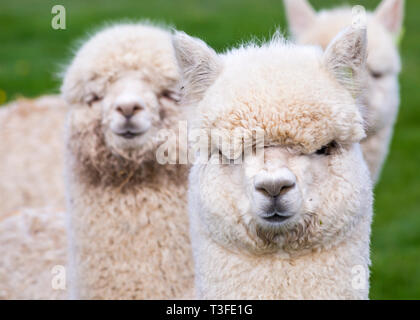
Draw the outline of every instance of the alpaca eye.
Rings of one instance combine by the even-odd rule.
[[[383,72],[379,72],[371,70],[370,73],[373,78],[378,79],[382,78],[384,75],[384,73]]]
[[[320,155],[324,155],[326,156],[331,155],[332,151],[337,148],[338,144],[334,141],[333,141],[328,144],[320,148],[320,149],[315,152],[315,154]]]
[[[233,159],[227,158],[220,150],[218,151],[219,157],[219,162],[220,160],[222,164],[224,160],[225,162],[226,160],[230,163],[228,164],[235,164],[235,160]],[[225,164],[227,164],[226,162]]]
[[[171,100],[175,102],[179,102],[180,100],[179,94],[176,92],[168,89],[164,89],[159,95],[159,98],[165,98]]]
[[[92,106],[92,104],[100,101],[101,99],[102,101],[102,97],[97,96],[99,95],[94,94],[87,99],[87,104],[90,106]]]

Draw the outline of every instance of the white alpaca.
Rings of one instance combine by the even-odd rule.
[[[401,68],[397,45],[400,39],[404,8],[404,0],[383,0],[374,13],[368,13],[368,53],[367,66],[369,70],[369,76],[366,85],[366,92],[365,103],[367,107],[365,117],[367,121],[367,136],[361,143],[362,149],[374,181],[378,180],[381,169],[388,153],[389,145],[392,137],[393,127],[397,116],[399,104],[399,97],[398,74]],[[341,29],[351,23],[353,18],[351,8],[343,8],[321,11],[317,14],[306,0],[284,0],[292,36],[300,43],[321,45],[324,49]]]
[[[180,33],[175,36],[174,45],[184,78],[185,95],[196,108],[197,114],[192,122],[192,130],[199,129],[209,135],[215,130],[223,141],[234,141],[230,148],[221,149],[211,140],[212,150],[209,163],[195,163],[190,171],[189,200],[189,211],[198,298],[208,299],[368,299],[370,226],[372,213],[372,189],[370,176],[358,142],[365,137],[363,118],[356,98],[364,84],[366,41],[366,30],[348,29],[330,44],[325,54],[315,47],[294,46],[278,39],[261,46],[250,45],[232,50],[225,55],[218,55],[201,41]],[[256,144],[256,153],[246,154],[242,163],[219,164],[220,159],[232,159],[233,151],[253,144],[252,134],[254,130],[264,134],[264,149],[261,153],[261,141]]]
[[[83,45],[66,72],[62,88],[64,97],[71,105],[66,138],[66,166],[69,219],[70,265],[70,281],[72,297],[84,299],[123,299],[186,298],[193,287],[193,271],[186,203],[187,166],[157,164],[155,153],[164,140],[159,129],[176,129],[183,110],[176,101],[179,78],[179,74],[169,32],[161,28],[139,24],[114,26],[98,33]]]
[[[65,210],[63,173],[64,153],[63,148],[65,115],[68,109],[63,99],[58,96],[44,96],[36,99],[20,99],[0,108],[0,193],[1,197],[0,206],[0,219],[6,217],[8,213],[16,211],[23,207],[40,208],[46,206],[58,207]]]
[[[0,221],[0,299],[67,299],[65,266],[67,262],[67,243],[65,223],[65,212],[51,207],[32,209],[27,208],[17,211]]]

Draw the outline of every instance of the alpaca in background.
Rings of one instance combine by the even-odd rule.
[[[68,68],[63,81],[62,92],[71,109],[68,119],[66,138],[66,167],[68,206],[70,254],[70,287],[72,297],[83,299],[166,299],[187,298],[193,289],[193,267],[186,202],[187,176],[188,167],[184,165],[158,164],[156,157],[157,148],[166,142],[161,129],[176,130],[184,109],[177,103],[179,87],[179,73],[171,41],[171,34],[164,29],[142,24],[129,24],[110,27],[95,35],[83,45]]]
[[[366,108],[364,112],[367,126],[367,137],[362,141],[361,145],[374,182],[378,181],[382,167],[387,156],[393,132],[393,127],[397,117],[399,105],[399,93],[398,76],[401,66],[397,45],[401,37],[404,12],[404,0],[383,0],[375,11],[367,14],[368,24],[368,52],[367,65],[369,72],[366,84],[364,97]],[[320,45],[325,49],[332,39],[346,26],[351,25],[353,17],[351,8],[347,7],[321,11],[317,14],[306,0],[284,0],[291,33],[298,43]]]
[[[65,210],[63,169],[64,159],[64,132],[65,116],[68,110],[68,106],[60,96],[43,96],[36,99],[20,99],[0,108],[0,193],[1,197],[0,206],[0,221],[11,213],[15,212],[25,207],[34,208],[42,208],[46,206],[54,207]]]

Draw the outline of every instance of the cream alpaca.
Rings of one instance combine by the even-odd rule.
[[[215,130],[227,141],[242,141],[234,137],[242,131],[244,147],[252,142],[250,131],[254,130],[264,132],[264,152],[246,155],[242,164],[219,164],[220,157],[230,159],[230,153],[216,148],[211,149],[210,162],[193,164],[189,179],[189,211],[198,298],[210,299],[366,299],[368,294],[370,226],[372,211],[371,179],[358,142],[365,137],[363,119],[353,95],[359,94],[356,86],[363,86],[365,63],[365,30],[348,29],[330,45],[324,55],[318,48],[290,45],[278,38],[260,47],[251,45],[232,50],[225,55],[219,56],[201,41],[180,33],[173,38],[177,57],[183,71],[186,96],[196,104],[197,114],[191,128],[209,132]],[[352,70],[353,82],[348,77]]]
[[[186,297],[193,286],[192,256],[188,234],[188,220],[186,205],[187,166],[171,165],[160,165],[156,162],[155,151],[164,141],[158,130],[176,128],[183,111],[176,101],[176,93],[178,89],[179,74],[169,32],[149,25],[134,24],[114,26],[99,33],[89,40],[78,52],[66,73],[62,89],[64,97],[72,105],[68,123],[67,137],[66,170],[68,185],[71,255],[70,259],[71,277],[71,295],[76,298],[115,299],[179,298]]]
[[[68,297],[66,290],[53,290],[52,285],[54,274],[52,270],[55,265],[65,266],[67,259],[67,238],[65,230],[65,211],[63,166],[64,162],[64,124],[68,106],[61,97],[53,95],[30,99],[20,99],[0,109],[0,172],[1,176],[0,185],[1,202],[0,207],[0,254],[2,258],[0,262],[0,299],[60,299]]]
[[[387,155],[395,121],[398,113],[399,99],[398,74],[401,67],[396,42],[401,32],[404,2],[403,0],[384,0],[374,13],[368,13],[368,54],[367,65],[370,72],[366,86],[366,104],[367,108],[365,117],[367,121],[367,136],[361,143],[363,152],[374,181],[378,180],[382,166]],[[342,28],[350,24],[352,20],[352,12],[350,8],[344,8],[322,11],[317,14],[306,0],[284,0],[292,34],[299,43],[321,45],[324,49],[328,44]]]
[[[36,99],[20,99],[10,104],[0,108],[0,192],[1,196],[0,209],[0,219],[6,217],[8,213],[15,211],[23,207],[29,207],[34,208],[47,206],[47,205],[64,209],[65,205],[64,196],[63,167],[63,138],[65,117],[67,106],[63,99],[57,96],[44,96]]]
[[[0,299],[64,299],[68,297],[65,283],[66,279],[64,269],[67,262],[67,242],[65,224],[65,212],[49,207],[40,209],[23,209],[16,211],[7,218],[0,221]]]

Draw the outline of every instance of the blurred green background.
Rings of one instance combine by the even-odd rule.
[[[70,58],[75,42],[105,22],[126,19],[148,18],[169,23],[186,32],[202,38],[215,48],[221,50],[254,37],[268,37],[278,26],[287,31],[282,0],[153,0],[130,1],[80,0],[44,1],[23,0],[13,1],[0,1],[0,104],[20,96],[34,96],[57,92],[60,84],[55,75]],[[401,75],[401,107],[390,154],[375,193],[375,214],[372,239],[372,258],[371,299],[420,299],[420,181],[418,176],[420,160],[420,28],[420,0],[406,0],[405,36],[402,43],[403,71]],[[53,30],[51,26],[51,7],[60,3],[66,7],[66,30]],[[343,1],[310,1],[316,9],[342,5]],[[362,4],[369,9],[374,9],[380,0],[364,1],[347,1],[351,5]]]

